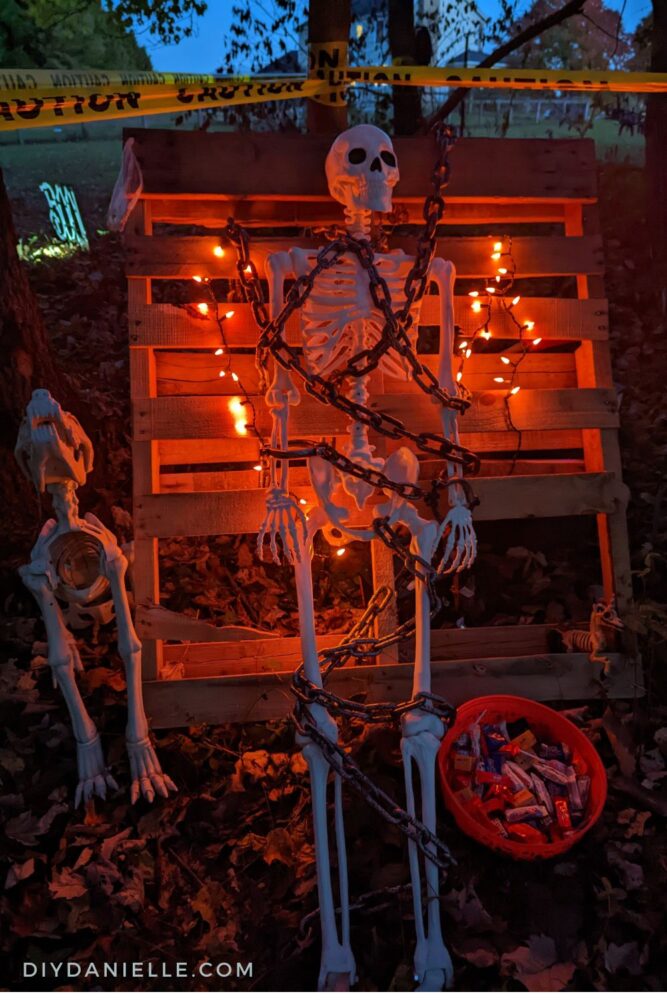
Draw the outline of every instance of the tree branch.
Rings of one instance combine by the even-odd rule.
[[[511,39],[499,46],[475,68],[490,68],[506,56],[545,31],[582,12],[586,0],[570,0],[563,7],[525,29]],[[447,99],[444,103],[426,122],[425,129],[427,131],[440,121],[444,119],[458,106],[468,93],[468,88],[457,88]]]

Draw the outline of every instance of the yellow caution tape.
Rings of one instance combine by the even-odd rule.
[[[311,98],[339,105],[346,87],[359,84],[437,87],[652,93],[667,93],[667,74],[652,73],[470,68],[409,66],[347,67],[340,61],[348,56],[344,44],[339,42],[328,46],[321,43],[311,48],[309,77],[256,78],[146,72],[77,71],[0,69],[0,131],[115,119],[299,98]]]
[[[348,41],[314,42],[309,43],[308,54],[308,78],[320,80],[322,85],[327,86],[328,75],[333,71],[343,69],[347,66],[348,56]],[[328,89],[312,97],[313,101],[335,107],[345,106],[347,102],[347,81],[336,89]]]

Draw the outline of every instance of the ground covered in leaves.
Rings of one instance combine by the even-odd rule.
[[[42,624],[15,574],[46,514],[32,498],[12,524],[12,547],[0,581],[6,616],[3,665],[0,671],[0,878],[5,888],[0,904],[1,986],[58,988],[68,983],[40,963],[76,962],[85,970],[89,963],[151,961],[157,978],[132,978],[131,971],[98,984],[110,989],[307,989],[317,982],[319,929],[307,777],[290,722],[158,732],[156,741],[163,766],[179,786],[179,794],[163,804],[130,806],[124,741],[123,681],[112,625],[78,638],[85,671],[80,683],[121,790],[86,814],[72,807],[77,772],[69,724],[59,693],[52,690]],[[609,770],[610,794],[602,820],[588,838],[559,861],[521,864],[496,856],[462,836],[441,810],[441,831],[458,862],[443,888],[444,935],[453,952],[458,988],[484,991],[565,989],[664,989],[664,933],[667,716],[664,679],[667,656],[665,482],[667,419],[664,399],[667,341],[664,321],[650,295],[640,225],[617,206],[641,204],[641,171],[608,166],[601,176],[616,380],[622,396],[624,466],[633,497],[629,515],[638,604],[634,620],[647,671],[647,695],[633,703],[566,708],[595,742]],[[81,415],[97,449],[95,474],[81,494],[82,505],[113,526],[124,542],[131,539],[125,304],[120,248],[113,236],[95,238],[89,255],[37,264],[31,270],[59,359],[85,406]],[[484,539],[476,588],[457,596],[449,611],[465,613],[470,624],[583,618],[597,574],[585,557],[591,535],[576,539],[554,530],[552,538]],[[395,831],[347,792],[348,847],[353,898],[352,933],[362,989],[408,988],[414,936],[405,845]],[[218,538],[164,543],[165,601],[179,611],[194,606],[219,623],[267,624],[288,635],[297,629],[292,575],[255,564],[249,539]],[[367,559],[353,550],[344,564],[322,551],[321,625],[331,631],[346,627],[368,597]],[[402,781],[397,733],[357,724],[345,734],[358,761],[387,792],[402,801]],[[218,980],[197,971],[201,962],[230,963],[233,975]],[[186,979],[165,978],[179,962],[188,963]],[[22,978],[23,962],[33,962],[39,972],[28,982]],[[70,984],[89,990],[99,982],[89,975]],[[252,962],[252,978],[234,972]]]

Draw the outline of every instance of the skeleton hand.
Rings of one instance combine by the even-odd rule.
[[[280,558],[277,546],[277,537],[281,540],[284,553],[289,563],[300,562],[301,554],[307,543],[307,525],[305,516],[292,497],[280,489],[274,488],[267,494],[267,514],[258,532],[257,549],[259,557],[263,560],[263,549],[267,535],[274,564],[280,564]]]
[[[439,573],[454,573],[470,567],[475,560],[477,549],[477,543],[472,521],[472,514],[469,508],[462,504],[455,504],[449,511],[440,527],[439,536],[446,535],[446,541],[444,553],[438,568]]]
[[[154,800],[156,792],[166,799],[170,792],[177,792],[177,787],[170,777],[163,772],[154,749],[148,737],[137,741],[127,740],[127,747],[130,764],[132,781],[131,788],[131,803],[135,804],[141,794],[151,804]]]
[[[75,809],[81,802],[86,803],[96,794],[104,800],[106,796],[107,789],[118,790],[118,785],[109,772],[105,764],[99,735],[97,733],[88,743],[76,742],[79,780],[75,795]]]

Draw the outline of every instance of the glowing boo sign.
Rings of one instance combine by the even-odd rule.
[[[39,189],[44,193],[48,204],[50,221],[56,235],[61,241],[86,250],[90,247],[85,227],[80,212],[74,190],[70,187],[58,184],[52,185],[46,182],[39,185]]]

